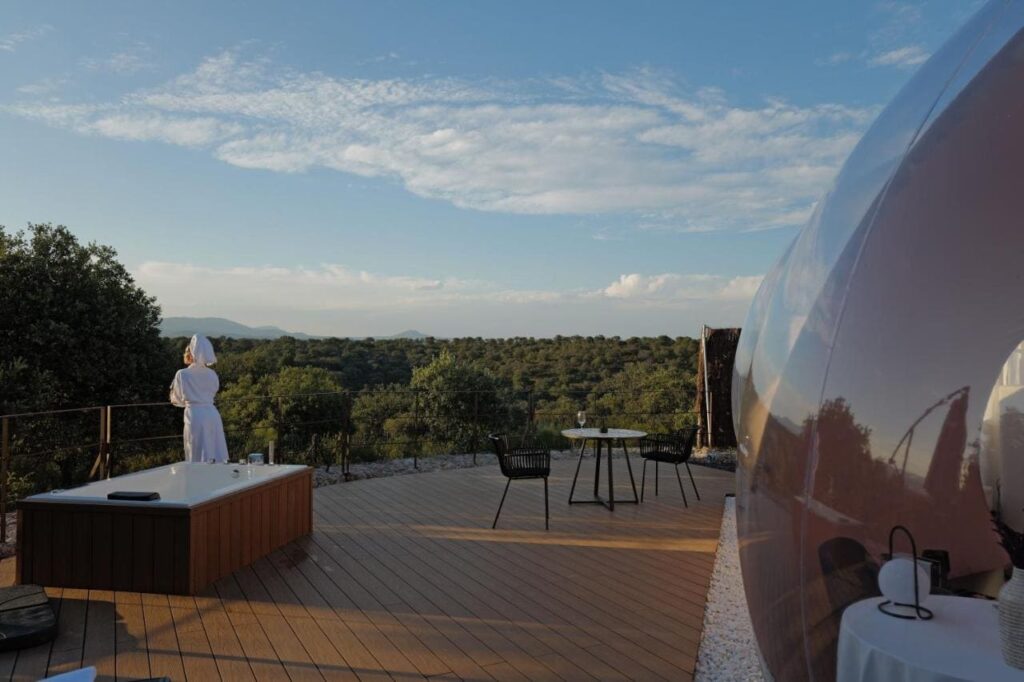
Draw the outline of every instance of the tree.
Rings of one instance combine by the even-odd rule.
[[[414,410],[413,392],[406,385],[392,384],[360,392],[353,405],[352,420],[355,426],[356,454],[359,459],[373,459],[381,455],[390,458],[405,457],[420,453],[417,448],[419,437]]]
[[[114,249],[92,243],[83,246],[66,227],[33,223],[26,232],[9,233],[0,225],[0,309],[4,318],[0,328],[0,413],[159,399],[164,397],[173,374],[158,327],[160,308],[138,285],[116,257]],[[35,388],[30,393],[23,390],[27,377]]]
[[[341,385],[329,371],[314,367],[284,367],[276,373],[256,379],[246,375],[219,393],[218,402],[232,451],[263,449],[270,440],[275,440],[288,461],[304,461],[311,447],[323,449],[324,443],[322,439],[314,443],[313,436],[339,433],[346,427],[349,407]]]
[[[445,348],[430,364],[414,369],[411,384],[417,395],[420,419],[434,441],[444,449],[460,452],[468,452],[481,446],[484,429],[506,429],[513,419],[514,407],[510,389],[486,370],[468,363],[461,363]]]
[[[167,399],[167,390],[175,369],[166,343],[159,337],[160,308],[134,281],[111,247],[80,243],[66,227],[32,223],[26,232],[11,233],[0,227],[0,414]],[[94,443],[98,440],[98,410],[16,418],[12,420],[10,483],[14,495],[80,483],[96,454]],[[129,410],[117,424],[122,436],[137,427]],[[153,422],[144,424],[152,432]]]
[[[692,416],[689,411],[693,402],[694,389],[692,376],[667,367],[651,363],[631,363],[622,371],[601,382],[593,391],[588,401],[599,420],[607,417],[611,425],[655,431],[675,430],[693,422]]]

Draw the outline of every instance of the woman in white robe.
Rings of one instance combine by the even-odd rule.
[[[170,402],[176,406],[184,408],[184,442],[185,460],[191,462],[228,462],[228,452],[221,418],[214,404],[214,398],[219,389],[219,377],[209,366],[217,362],[211,342],[205,336],[197,335],[192,337],[183,358],[188,367],[177,372],[170,388]]]

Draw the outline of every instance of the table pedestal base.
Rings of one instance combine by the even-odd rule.
[[[612,464],[612,449],[613,441],[609,439],[594,439],[595,447],[595,471],[593,499],[585,500],[574,500],[574,493],[579,474],[586,445],[586,439],[583,439],[580,449],[577,467],[570,492],[568,504],[600,504],[606,507],[609,511],[613,511],[616,503],[614,491],[614,472]],[[599,493],[602,442],[607,449],[608,489],[608,499],[602,498]],[[638,496],[627,449],[624,441],[621,441],[623,449],[634,497],[634,500],[618,500],[619,504],[639,504],[640,500]]]

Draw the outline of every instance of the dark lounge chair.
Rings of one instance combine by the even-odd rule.
[[[655,461],[655,495],[658,495],[658,463],[664,463],[675,465],[677,478],[684,503],[688,508],[688,504],[679,471],[679,465],[684,464],[686,468],[698,500],[700,496],[688,463],[692,453],[698,428],[691,427],[669,434],[650,434],[639,441],[640,456],[644,459],[641,492],[641,501],[643,501],[646,478],[646,468],[648,461]]]
[[[548,484],[548,477],[550,473],[550,451],[525,443],[517,448],[510,447],[507,434],[498,433],[489,436],[497,456],[502,474],[509,478],[491,528],[495,528],[510,485],[512,480],[543,479],[544,483],[545,515],[545,529],[549,529]]]
[[[42,587],[35,585],[17,585],[0,588],[0,653],[34,646],[54,640],[58,633],[57,618],[49,598]]]

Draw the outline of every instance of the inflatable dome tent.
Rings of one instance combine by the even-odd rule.
[[[1024,182],[1024,0],[989,2],[928,61],[884,111],[858,145],[809,222],[761,286],[744,325],[736,358],[733,395],[738,451],[738,525],[745,590],[765,669],[777,680],[829,680],[835,677],[836,643],[842,609],[875,591],[874,572],[894,524],[908,526],[919,548],[948,553],[948,584],[953,588],[994,595],[1002,583],[1008,557],[999,546],[988,515],[994,510],[1020,531],[1024,523]]]

